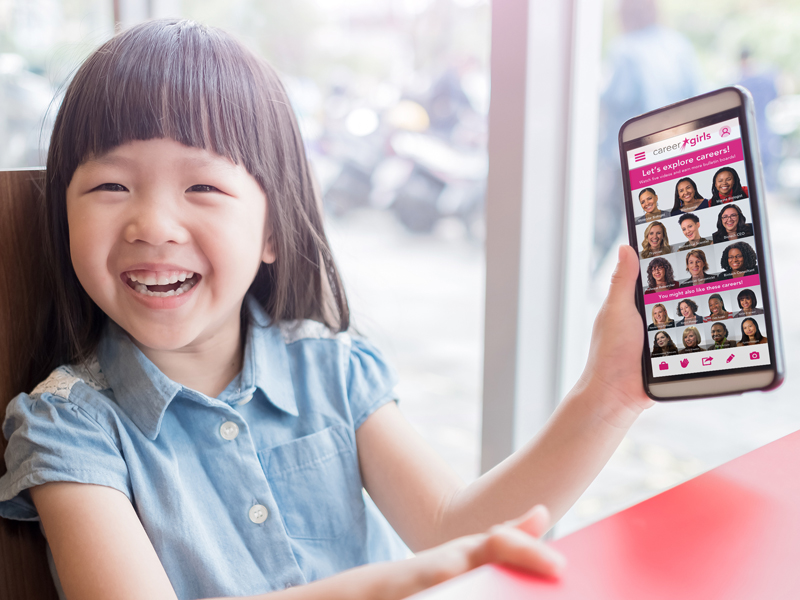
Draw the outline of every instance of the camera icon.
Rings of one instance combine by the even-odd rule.
[[[757,360],[761,357],[760,356],[759,352],[755,351],[751,352],[750,351],[749,357],[750,355],[750,360]]]

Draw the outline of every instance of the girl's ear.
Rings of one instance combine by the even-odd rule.
[[[264,248],[262,252],[262,262],[267,264],[271,264],[275,262],[276,258],[276,254],[274,250],[273,237],[272,231],[270,227],[267,233],[266,239],[264,244]]]

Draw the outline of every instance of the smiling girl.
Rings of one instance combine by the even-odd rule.
[[[54,301],[43,319],[53,327],[30,360],[42,383],[12,399],[5,414],[6,472],[0,479],[0,516],[41,522],[65,596],[72,600],[147,600],[228,597],[307,599],[400,599],[486,562],[501,562],[551,577],[561,572],[564,560],[539,539],[594,479],[639,414],[652,403],[644,393],[639,365],[643,330],[633,299],[639,266],[634,248],[622,247],[610,290],[592,335],[604,352],[591,355],[582,377],[541,432],[510,458],[467,486],[411,428],[398,408],[394,374],[374,345],[349,332],[350,316],[346,296],[328,242],[296,118],[276,72],[223,32],[186,21],[166,20],[145,23],[119,34],[88,58],[69,85],[56,120],[48,155],[44,241]]]

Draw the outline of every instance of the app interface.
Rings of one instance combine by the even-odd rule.
[[[766,365],[770,363],[767,330],[745,162],[739,119],[734,116],[627,152],[637,244],[640,261],[652,372],[655,378]]]

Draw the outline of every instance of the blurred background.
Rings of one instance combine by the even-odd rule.
[[[0,169],[41,166],[61,92],[82,60],[118,29],[152,17],[181,16],[226,29],[273,64],[282,75],[301,123],[308,153],[320,184],[330,237],[343,274],[358,329],[381,345],[400,373],[398,392],[406,416],[467,481],[478,476],[481,439],[485,257],[485,212],[492,6],[487,0],[295,0],[291,2],[186,0],[0,0]],[[574,111],[597,114],[595,173],[583,173],[597,215],[593,238],[583,240],[581,259],[568,264],[591,282],[585,298],[572,298],[562,322],[591,319],[605,296],[617,245],[626,241],[616,135],[622,122],[635,115],[708,90],[738,82],[755,96],[789,374],[785,386],[775,393],[656,406],[638,421],[607,467],[557,527],[558,537],[800,428],[799,389],[790,372],[800,357],[800,316],[790,308],[800,295],[793,241],[800,226],[800,16],[800,5],[794,0],[606,0],[600,8],[603,16],[594,57],[577,56],[602,65],[590,85],[594,92],[573,102]],[[581,369],[588,349],[587,344],[564,348],[564,393]]]

